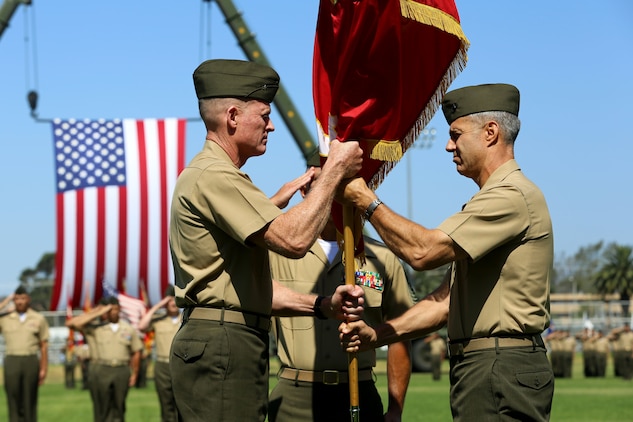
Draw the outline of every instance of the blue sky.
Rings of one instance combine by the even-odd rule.
[[[55,250],[54,168],[51,125],[32,120],[26,100],[27,90],[36,88],[40,96],[38,111],[41,118],[104,118],[197,117],[197,110],[191,75],[197,64],[208,58],[245,58],[217,6],[212,3],[210,24],[202,20],[208,5],[200,1],[97,1],[34,1],[30,11],[21,5],[0,39],[0,275],[0,295],[13,291],[22,270],[35,265],[43,253]],[[548,200],[554,226],[556,256],[571,255],[580,248],[601,240],[633,245],[633,187],[631,117],[628,101],[633,98],[632,82],[633,3],[626,1],[532,1],[528,2],[456,0],[464,31],[471,43],[468,65],[452,84],[451,89],[474,84],[501,82],[515,84],[521,91],[522,129],[516,144],[516,157],[524,172],[542,188]],[[376,191],[383,201],[396,211],[428,227],[434,227],[461,207],[477,190],[475,183],[457,174],[449,154],[444,151],[448,127],[440,113],[429,123],[438,133],[430,149],[411,149]],[[311,87],[312,49],[318,1],[277,1],[233,0],[298,108],[309,129],[314,129]],[[301,153],[275,110],[272,117],[277,129],[270,138],[266,155],[250,159],[244,168],[263,191],[271,195],[285,182],[299,175],[305,168]],[[191,159],[202,146],[205,132],[201,121],[187,124],[187,160]],[[25,56],[25,12],[35,19],[36,58]]]

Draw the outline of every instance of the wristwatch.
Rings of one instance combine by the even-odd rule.
[[[320,309],[322,300],[324,299],[324,296],[319,295],[316,299],[313,308],[314,313],[317,318],[323,320],[327,319],[327,318]]]
[[[376,198],[378,199],[373,200],[364,212],[363,214],[366,221],[370,221],[369,220],[373,214],[377,207],[383,203],[380,199]]]

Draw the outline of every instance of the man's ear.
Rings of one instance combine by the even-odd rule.
[[[239,114],[239,110],[236,106],[232,106],[227,109],[226,113],[227,119],[227,124],[229,128],[230,129],[234,130],[237,126],[237,117]]]
[[[487,143],[490,145],[495,144],[498,140],[500,133],[499,126],[497,122],[493,120],[494,121],[489,121],[485,124],[484,129]]]

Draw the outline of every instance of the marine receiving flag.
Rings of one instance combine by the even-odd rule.
[[[157,302],[168,285],[174,283],[168,241],[169,206],[174,185],[178,175],[185,165],[185,119],[62,120],[54,119],[53,132],[56,170],[56,227],[57,235],[55,283],[50,308],[55,309],[69,301],[76,308],[81,306],[81,299],[87,294],[96,301],[103,296],[102,281],[106,280],[115,284],[117,289],[139,298],[141,280],[145,281],[151,301]]]

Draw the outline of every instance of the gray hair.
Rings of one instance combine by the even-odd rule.
[[[520,130],[521,123],[519,117],[511,113],[502,111],[488,111],[472,114],[470,116],[475,123],[482,125],[487,121],[491,121],[492,120],[498,123],[500,128],[501,136],[507,144],[514,144]]]

